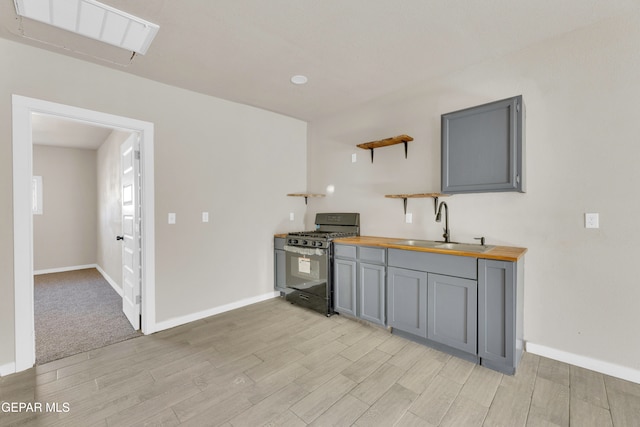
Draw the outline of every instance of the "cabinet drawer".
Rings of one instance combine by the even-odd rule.
[[[361,246],[357,248],[358,250],[358,260],[360,261],[371,262],[381,264],[385,264],[386,252],[385,248],[381,248],[365,247]]]
[[[334,247],[334,253],[335,257],[346,258],[350,258],[355,259],[356,257],[356,247],[347,245],[335,244]]]
[[[398,267],[420,271],[472,279],[477,279],[477,258],[460,256],[406,250],[392,249],[388,249],[388,265]]]

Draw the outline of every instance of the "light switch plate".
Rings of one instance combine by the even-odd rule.
[[[597,213],[585,213],[585,228],[593,228],[595,229],[599,228],[599,214]]]
[[[408,223],[412,223],[412,213],[409,213],[405,214],[405,222]]]
[[[357,161],[357,157],[356,153],[354,153],[351,155],[351,159],[352,163],[355,163]]]
[[[205,223],[209,222],[209,213],[207,212],[202,212],[202,222]]]
[[[176,214],[174,213],[169,213],[168,216],[168,224],[175,224],[176,222]]]

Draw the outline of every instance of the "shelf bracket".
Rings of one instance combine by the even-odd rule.
[[[407,201],[408,201],[406,197],[404,197],[403,199],[404,213],[406,217],[407,211]]]
[[[406,160],[408,157],[408,141],[404,140],[406,141],[403,141],[404,145],[405,157]]]
[[[287,194],[287,196],[296,197],[304,197],[305,203],[306,206],[308,203],[308,198],[311,197],[322,197],[326,196],[323,194],[303,193],[289,193],[291,194]]]
[[[437,214],[438,206],[438,199],[440,199],[436,196],[437,197],[433,197],[434,201],[434,214]]]
[[[371,163],[375,162],[374,161],[374,148],[369,148],[371,156]]]

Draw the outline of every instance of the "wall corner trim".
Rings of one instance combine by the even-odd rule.
[[[570,364],[632,382],[640,384],[640,370],[638,370],[608,362],[559,350],[530,342],[526,342],[526,349],[527,352],[552,359]]]
[[[95,267],[97,270],[110,285],[117,294],[121,297],[123,296],[123,291],[115,281],[98,265],[96,263]]]

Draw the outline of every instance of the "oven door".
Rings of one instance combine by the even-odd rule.
[[[286,287],[294,290],[324,298],[328,298],[330,294],[327,280],[329,267],[329,254],[327,249],[309,248],[290,246],[284,246],[286,258],[286,274],[285,279]]]

